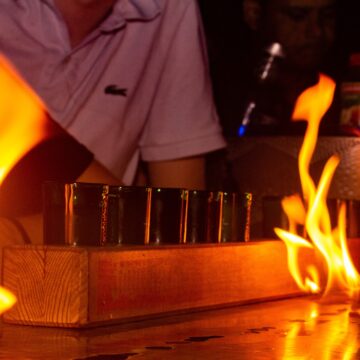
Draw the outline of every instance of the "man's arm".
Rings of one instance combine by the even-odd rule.
[[[193,189],[202,190],[200,189],[205,189],[205,159],[203,155],[199,156],[174,160],[150,162],[148,164],[148,173],[150,185],[156,187],[169,187]]]
[[[95,160],[94,159],[81,175],[77,178],[76,182],[81,182],[100,183],[112,185],[122,185],[122,182],[109,172],[105,167]]]
[[[121,185],[121,181],[116,178],[104,167],[99,163],[97,161],[93,160],[90,164],[84,171],[77,179],[78,182],[101,183],[115,185]],[[42,214],[35,214],[31,215],[19,217],[16,219],[25,231],[29,238],[32,244],[42,244],[44,240],[43,237],[43,229]],[[14,227],[14,236],[19,236],[20,234],[15,235],[17,231]],[[0,223],[0,232],[1,230],[1,221]]]

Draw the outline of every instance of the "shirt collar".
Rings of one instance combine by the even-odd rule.
[[[124,26],[127,21],[131,20],[150,21],[159,15],[162,9],[159,0],[118,0],[114,6],[112,14],[101,24],[99,30],[103,32],[111,32],[116,30]]]

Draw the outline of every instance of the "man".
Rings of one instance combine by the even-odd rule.
[[[140,157],[147,164],[150,186],[201,188],[205,187],[204,170],[204,154],[225,146],[213,104],[199,17],[195,0],[20,0],[1,2],[0,7],[0,50],[10,61],[43,101],[51,118],[83,147],[80,151],[88,151],[93,154],[93,160],[70,181],[117,183],[132,184]]]
[[[275,79],[269,79],[274,82],[268,86],[270,90],[264,89],[264,97],[268,97],[264,102],[264,111],[265,125],[275,126],[275,132],[289,131],[290,126],[294,126],[290,121],[294,105],[297,98],[303,90],[317,82],[319,71],[327,72],[331,71],[328,67],[332,62],[335,39],[336,21],[336,9],[335,0],[264,0],[260,1],[254,0],[244,0],[244,15],[246,23],[254,30],[258,32],[259,45],[263,47],[272,42],[278,42],[283,47],[284,57],[273,75]],[[260,118],[259,126],[263,125]]]
[[[257,106],[257,111],[251,122],[248,133],[277,134],[284,134],[298,131],[297,126],[291,123],[291,116],[294,104],[299,94],[306,88],[316,83],[319,71],[325,72],[331,76],[337,76],[338,66],[342,60],[340,52],[335,52],[337,23],[337,3],[333,0],[243,0],[243,18],[248,30],[246,41],[238,34],[230,34],[232,45],[232,54],[227,54],[226,62],[220,61],[214,66],[215,80],[215,90],[219,113],[222,122],[227,136],[237,136],[237,130],[243,116],[246,105],[245,101],[252,101],[256,96]],[[273,42],[279,42],[283,49],[283,57],[277,60],[267,81],[258,87],[256,76],[264,60],[266,48]],[[335,114],[328,120],[321,125],[328,124],[328,131],[333,131],[337,119]],[[240,39],[235,43],[235,38]]]
[[[250,0],[244,0],[244,15],[245,21],[253,31],[258,31],[262,42],[268,43],[275,41],[279,42],[284,48],[285,53],[288,65],[298,72],[302,70],[306,72],[313,70],[318,70],[330,54],[335,40],[336,8],[334,0]]]

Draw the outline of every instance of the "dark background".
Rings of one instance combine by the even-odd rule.
[[[242,5],[242,0],[198,0],[204,26],[208,49],[209,62],[215,100],[221,120],[225,128],[230,119],[238,118],[242,115],[241,102],[246,96],[246,81],[247,71],[241,71],[249,66],[249,54],[253,45],[252,32],[243,22]],[[360,0],[338,0],[338,20],[336,50],[329,62],[330,74],[338,83],[346,76],[348,60],[351,53],[360,52]]]

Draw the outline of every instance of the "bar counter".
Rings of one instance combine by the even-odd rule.
[[[320,303],[318,298],[308,296],[255,304],[174,316],[153,320],[135,322],[114,326],[76,330],[1,324],[0,343],[0,359],[6,359],[170,359],[252,359],[358,359],[360,319],[346,303]]]

